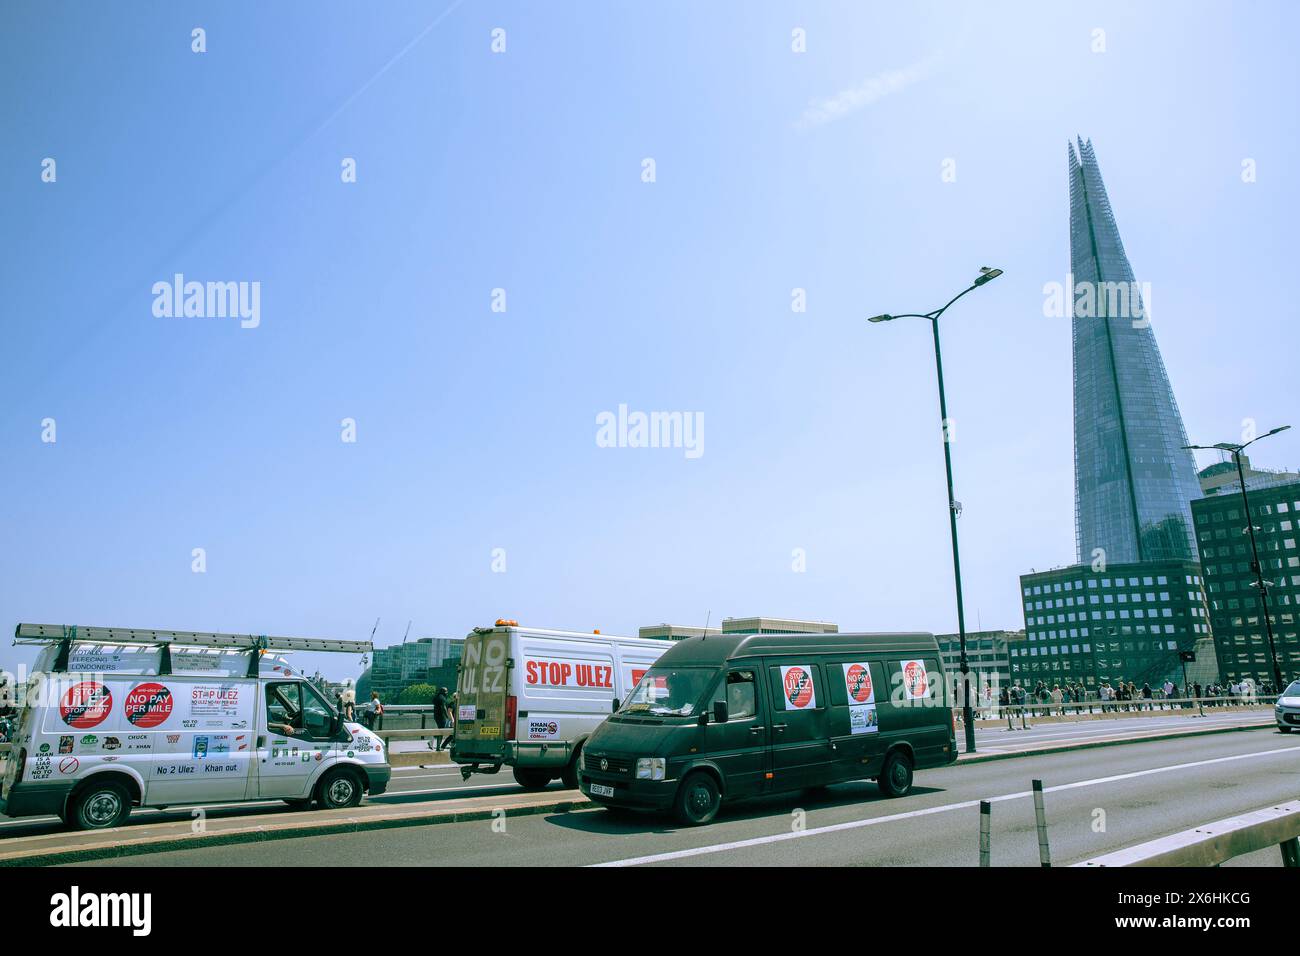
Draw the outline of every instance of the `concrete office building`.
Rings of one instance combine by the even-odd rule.
[[[981,691],[986,683],[995,689],[1011,684],[1010,648],[1022,646],[1026,639],[1026,631],[988,630],[967,633],[967,658],[974,691]],[[950,677],[951,686],[960,687],[960,640],[957,634],[936,635],[945,669]]]
[[[760,617],[726,618],[722,621],[721,628],[708,628],[693,626],[673,625],[665,623],[639,627],[638,636],[645,638],[675,640],[706,635],[711,636],[719,634],[774,634],[839,633],[838,625],[829,622]]]

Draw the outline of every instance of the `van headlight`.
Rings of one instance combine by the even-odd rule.
[[[652,757],[650,758],[638,758],[636,764],[636,779],[664,780],[665,776],[666,759],[662,757]]]

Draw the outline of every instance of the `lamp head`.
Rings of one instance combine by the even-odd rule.
[[[1000,276],[1004,271],[1000,269],[985,266],[980,268],[980,274],[974,281],[974,286],[980,286]]]
[[[882,314],[873,316],[868,319],[869,322],[876,323],[892,321],[894,317],[889,314]]]

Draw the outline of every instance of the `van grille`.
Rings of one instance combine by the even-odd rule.
[[[613,774],[625,774],[630,773],[633,765],[631,758],[597,754],[587,754],[586,766],[589,771]],[[607,766],[603,764],[607,761]]]

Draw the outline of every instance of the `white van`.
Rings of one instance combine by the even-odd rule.
[[[122,825],[133,806],[156,807],[278,798],[298,807],[344,808],[358,805],[364,792],[383,793],[392,775],[380,740],[356,723],[347,723],[307,680],[271,649],[326,650],[365,654],[371,646],[366,642],[19,624],[15,644],[48,644],[38,656],[0,788],[0,811],[12,817],[55,813],[74,828],[93,829]]]
[[[463,778],[475,772],[497,773],[503,764],[511,766],[517,783],[529,790],[542,789],[558,776],[568,788],[577,788],[578,757],[588,736],[630,693],[646,670],[672,645],[670,641],[521,627],[514,621],[498,620],[494,627],[476,628],[467,636],[458,675],[452,760],[462,765]]]

